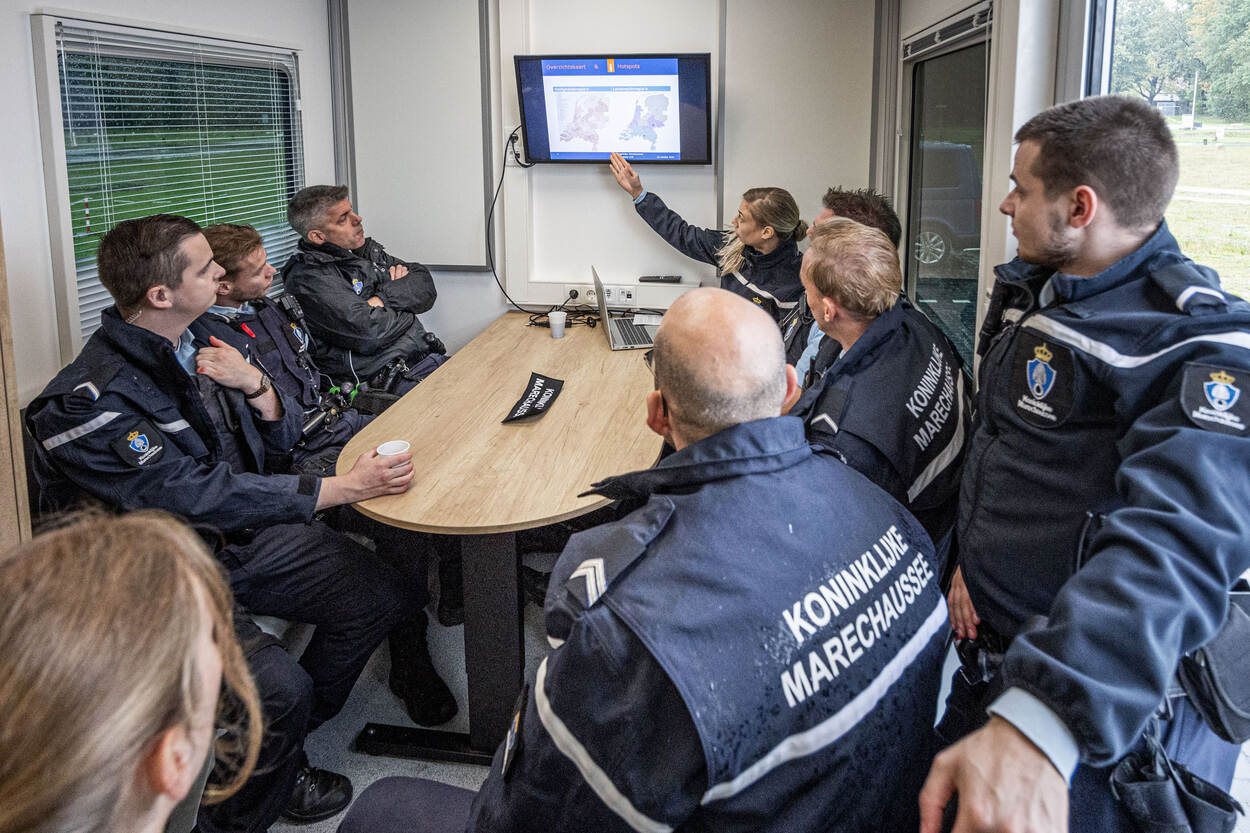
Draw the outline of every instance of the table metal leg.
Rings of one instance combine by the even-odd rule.
[[[514,532],[462,537],[465,620],[464,642],[468,689],[469,730],[467,734],[370,723],[358,734],[354,745],[358,751],[374,754],[489,765],[497,745],[504,737],[523,680],[524,652],[519,563]]]
[[[465,645],[470,723],[470,743],[476,749],[494,750],[504,737],[523,681],[524,653],[519,560],[517,556],[515,532],[475,536],[464,539],[464,565]]]

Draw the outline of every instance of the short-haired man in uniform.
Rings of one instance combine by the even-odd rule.
[[[805,391],[790,413],[804,420],[809,439],[826,446],[913,511],[933,539],[944,562],[959,494],[959,477],[970,419],[960,356],[945,334],[901,294],[902,279],[896,247],[882,232],[848,219],[834,217],[814,229],[800,274],[816,327],[841,347],[840,355],[817,385]]]
[[[301,239],[281,273],[285,288],[299,300],[314,341],[314,356],[319,367],[331,376],[379,385],[384,380],[392,392],[404,393],[444,362],[446,349],[434,334],[426,330],[417,316],[433,307],[437,292],[429,270],[420,263],[403,261],[388,254],[379,242],[365,236],[361,217],[354,212],[346,186],[315,185],[299,190],[288,203],[288,220]]]
[[[288,293],[273,301],[266,296],[276,270],[269,264],[261,236],[251,225],[221,224],[205,228],[203,232],[212,249],[214,259],[226,272],[219,280],[215,304],[192,325],[192,332],[205,340],[213,335],[237,348],[252,364],[265,370],[278,388],[298,401],[303,412],[303,434],[290,455],[293,470],[332,475],[337,454],[350,438],[373,418],[339,402],[328,400],[322,393],[324,378],[311,355],[311,342],[299,303]]]
[[[302,435],[289,455],[275,455],[269,469],[331,476],[343,446],[374,417],[347,406],[345,397],[328,398],[322,394],[323,376],[310,354],[310,341],[300,305],[287,293],[272,301],[266,295],[276,270],[269,265],[261,236],[252,226],[220,223],[203,230],[216,262],[226,271],[219,279],[215,304],[191,325],[191,333],[206,342],[213,336],[235,347],[254,365],[264,370],[276,387],[297,401],[303,410]],[[366,535],[399,557],[414,559],[416,549],[437,556],[440,585],[437,616],[444,625],[463,623],[459,546],[456,539],[396,529],[370,520],[355,511],[339,514],[332,523],[337,528]],[[452,698],[435,673],[411,677],[391,676],[391,689],[404,700],[409,715],[419,725],[436,725],[446,721]],[[402,658],[406,644],[426,644],[415,632],[392,639],[392,654]],[[424,667],[424,656],[417,658]]]
[[[835,341],[826,337],[813,323],[811,311],[804,296],[800,296],[799,303],[780,323],[785,344],[787,362],[795,366],[800,388],[807,389],[813,387],[837,358],[842,347]],[[883,231],[897,249],[902,234],[901,223],[889,200],[883,195],[871,189],[847,189],[840,187],[830,187],[822,197],[822,209],[815,215],[806,237],[811,237],[817,227],[835,217],[843,217]]]
[[[1217,274],[1182,255],[1162,216],[1178,179],[1178,154],[1165,118],[1140,98],[1097,97],[1052,107],[1018,129],[1012,188],[999,209],[1011,218],[1019,257],[996,269],[997,280],[981,335],[977,418],[964,471],[957,529],[957,571],[950,593],[952,626],[966,640],[967,671],[956,676],[941,734],[949,741],[977,729],[938,757],[922,798],[925,831],[937,831],[943,803],[957,790],[961,824],[981,829],[1111,831],[1135,829],[1108,785],[1112,765],[1147,742],[1142,737],[1158,709],[1162,745],[1170,757],[1225,790],[1231,782],[1238,748],[1219,740],[1187,699],[1168,696],[1179,659],[1212,638],[1226,618],[1229,588],[1250,565],[1250,397],[1250,305],[1221,290]]]
[[[543,661],[476,800],[464,790],[428,782],[383,782],[364,792],[342,824],[341,833],[444,829],[479,831],[567,831],[706,830],[731,831],[916,830],[916,795],[927,764],[946,617],[930,540],[911,514],[860,475],[808,443],[799,419],[777,415],[795,385],[774,320],[750,302],[725,290],[704,288],[682,295],[664,317],[653,348],[657,389],[646,398],[646,423],[677,450],[654,467],[597,483],[592,492],[639,507],[620,520],[573,535],[556,565],[544,612],[551,652]],[[457,812],[431,822],[426,806]]]
[[[324,478],[307,475],[265,474],[267,455],[288,451],[299,436],[303,413],[297,402],[273,386],[268,376],[222,340],[196,341],[188,326],[214,302],[221,272],[197,223],[180,216],[158,215],[118,223],[103,239],[98,252],[99,278],[114,300],[79,356],[56,376],[27,409],[27,423],[38,444],[36,475],[51,505],[66,505],[85,494],[117,510],[161,508],[200,528],[215,546],[237,599],[249,612],[311,623],[317,628],[300,661],[310,680],[312,704],[306,724],[309,731],[339,712],[370,655],[389,631],[407,628],[421,606],[405,563],[395,565],[311,518],[317,510],[406,490],[414,474],[409,456],[382,458],[371,452],[363,454],[348,474]],[[305,822],[340,810],[350,798],[350,786],[343,777],[297,764],[287,783],[287,815]]]

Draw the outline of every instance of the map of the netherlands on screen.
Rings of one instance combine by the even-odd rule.
[[[612,151],[634,159],[680,159],[680,107],[677,59],[632,59],[594,58],[543,62],[543,75],[548,139],[552,159],[605,159]]]

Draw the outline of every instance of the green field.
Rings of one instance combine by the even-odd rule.
[[[1166,212],[1168,223],[1185,253],[1196,261],[1219,271],[1224,289],[1250,299],[1250,127],[1226,128],[1224,143],[1217,143],[1210,124],[1197,131],[1176,131],[1181,167],[1179,186],[1241,192],[1200,194],[1180,190]]]
[[[155,131],[111,131],[102,144],[97,134],[67,136],[67,162],[76,262],[93,261],[100,236],[119,221],[156,213],[179,213],[202,223],[233,222],[253,224],[270,240],[273,236],[294,238],[286,225],[285,206],[291,190],[291,179],[283,134],[274,130],[200,132],[195,130]]]

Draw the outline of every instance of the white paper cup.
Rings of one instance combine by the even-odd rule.
[[[561,338],[565,335],[565,330],[567,315],[566,311],[554,310],[548,314],[548,317],[552,338]]]
[[[408,452],[410,448],[409,442],[401,440],[394,440],[383,443],[376,448],[378,456],[394,456]]]

